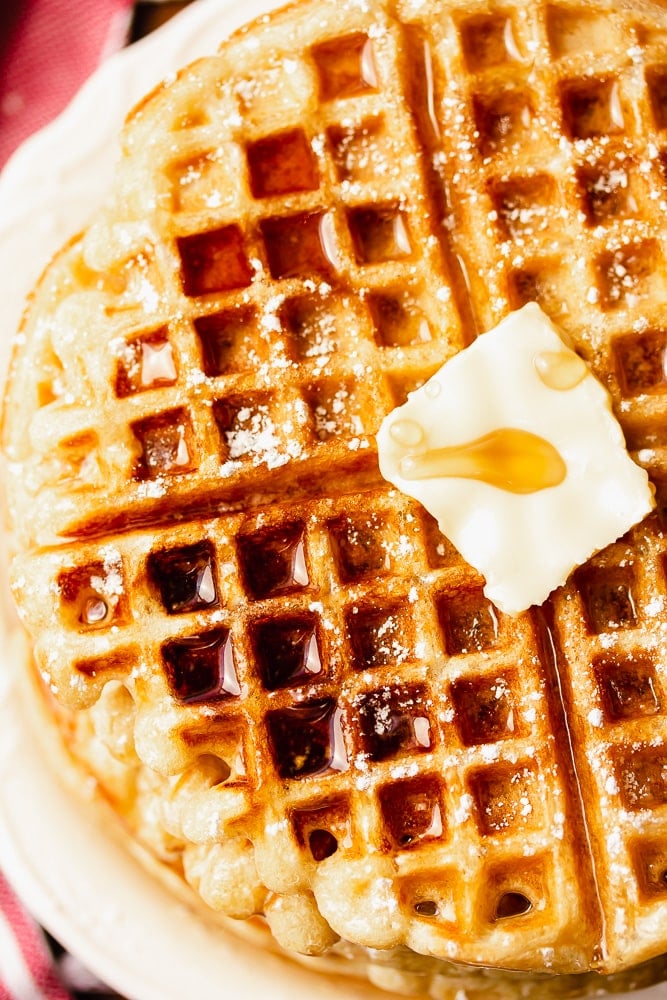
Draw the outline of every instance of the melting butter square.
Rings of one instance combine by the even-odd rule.
[[[485,594],[500,610],[513,614],[542,603],[587,558],[621,536],[653,509],[653,491],[647,475],[628,455],[621,427],[612,413],[610,396],[579,356],[564,343],[558,331],[536,303],[528,303],[454,357],[384,420],[377,435],[380,469],[385,479],[420,503],[437,519],[441,531],[486,579]]]

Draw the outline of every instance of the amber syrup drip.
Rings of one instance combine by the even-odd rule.
[[[545,386],[558,391],[567,391],[574,388],[582,382],[588,373],[587,364],[577,355],[571,351],[542,351],[534,357],[534,365],[538,375]]]
[[[241,691],[236,672],[231,638],[228,629],[220,628],[205,634],[178,639],[163,645],[162,654],[171,688],[177,698],[186,703],[213,701],[239,696]]]
[[[305,551],[304,528],[301,523],[280,526],[276,529],[268,528],[249,536],[240,536],[238,540],[239,555],[245,587],[252,599],[262,599],[292,592],[308,585],[309,579]]]
[[[432,449],[421,454],[404,456],[400,463],[400,474],[407,481],[441,478],[462,478],[476,480],[516,494],[528,494],[559,485],[566,478],[567,468],[559,452],[546,440],[522,429],[503,428],[461,445]]]
[[[189,613],[207,608],[214,608],[219,604],[215,576],[215,562],[213,548],[209,542],[206,541],[177,549],[153,553],[148,559],[148,572],[152,582],[159,590],[163,605],[168,614]]]
[[[265,689],[269,691],[273,691],[307,682],[320,674],[323,668],[319,651],[315,620],[311,617],[302,616],[275,622],[271,620],[259,623],[255,631],[254,640],[256,659]]]
[[[417,686],[404,689],[382,689],[363,695],[359,709],[359,715],[365,750],[372,761],[383,761],[402,754],[425,752],[431,749],[432,739],[430,723],[424,707],[424,690]]]
[[[271,712],[267,719],[276,769],[282,778],[300,779],[346,770],[348,765],[342,726],[342,713],[332,698],[324,698],[316,701],[297,703],[288,708]]]
[[[403,849],[418,845],[424,840],[440,838],[444,831],[439,782],[433,775],[427,775],[411,781],[400,781],[386,785],[379,790],[379,797],[386,826],[394,846]]]

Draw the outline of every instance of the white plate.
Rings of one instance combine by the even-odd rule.
[[[6,624],[0,673],[0,866],[37,919],[104,981],[132,1000],[220,1000],[221,996],[257,1000],[387,1000],[389,995],[352,981],[328,978],[269,953],[258,954],[252,946],[206,921],[149,874],[129,852],[99,811],[74,798],[58,774],[67,765],[20,667],[25,655],[20,637],[11,623],[8,598],[0,583],[0,615]],[[194,58],[213,51],[220,40],[243,23],[277,6],[274,0],[199,0],[154,34],[109,60],[99,69],[60,118],[17,151],[0,177],[0,378],[6,365],[11,337],[18,324],[26,295],[55,250],[84,224],[104,195],[116,156],[116,137],[128,108],[164,76]],[[667,999],[667,985],[632,995],[652,1000]]]

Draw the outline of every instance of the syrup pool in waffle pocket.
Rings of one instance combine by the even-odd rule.
[[[33,295],[16,347],[5,402],[4,446],[13,537],[12,587],[52,709],[74,758],[84,762],[137,841],[216,910],[238,920],[262,920],[285,951],[356,968],[387,989],[446,998],[571,995],[643,984],[663,977],[667,907],[666,581],[663,521],[665,394],[667,19],[657,4],[416,1],[304,0],[251,25],[156,89],[128,117],[113,187],[92,223],[54,258]],[[499,430],[503,471],[517,447],[539,475],[498,481]],[[520,346],[490,349],[503,325],[528,324]],[[397,479],[385,466],[386,438],[401,445]],[[461,446],[483,440],[492,448],[475,454],[461,470]],[[436,480],[435,508],[413,483]]]

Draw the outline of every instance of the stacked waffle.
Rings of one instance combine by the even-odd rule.
[[[369,948],[379,967],[415,964],[411,952],[448,963],[527,973],[496,989],[547,990],[537,973],[558,975],[551,990],[587,988],[586,972],[613,974],[659,955],[667,946],[666,540],[658,513],[580,568],[543,608],[504,616],[483,596],[483,579],[462,560],[425,511],[381,481],[374,437],[384,416],[455,353],[517,306],[536,300],[566,334],[610,392],[629,447],[661,491],[664,474],[667,249],[661,217],[667,202],[667,15],[651,4],[580,3],[306,0],[251,26],[147,97],[128,119],[114,189],[87,231],[62,250],[36,290],[16,348],[5,404],[4,439],[15,546],[13,590],[71,749],[89,765],[137,838],[182,874],[211,906],[236,919],[262,914],[283,948],[310,955]],[[457,988],[478,978],[458,971]]]

